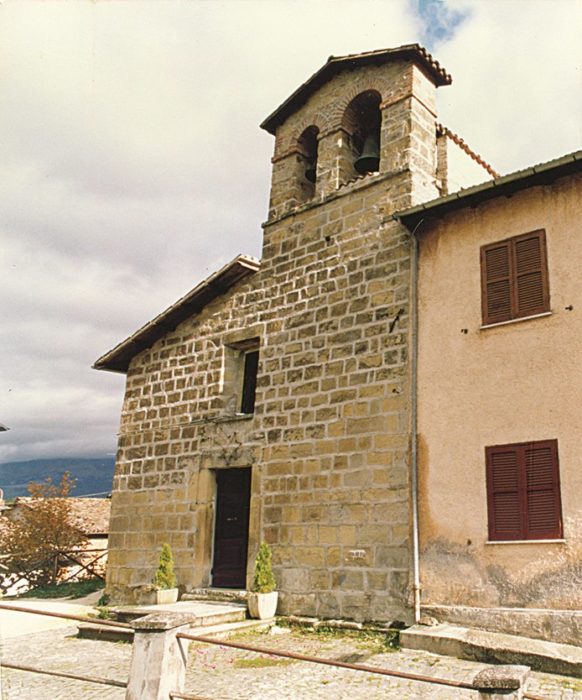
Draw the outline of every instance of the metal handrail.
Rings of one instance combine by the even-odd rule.
[[[269,649],[262,647],[216,639],[210,637],[178,632],[176,638],[247,651],[279,657],[331,666],[409,680],[477,691],[478,689],[471,683],[380,668],[364,664],[356,664],[302,654]],[[83,616],[28,608],[0,603],[0,610],[19,612],[84,622],[84,623],[129,629],[133,629],[132,624],[114,621],[96,619]],[[120,687],[127,687],[128,683],[114,680],[55,671],[49,671],[30,666],[18,665],[2,660],[2,666],[11,669],[48,675]],[[189,695],[175,691],[169,694],[171,698],[190,700],[211,700],[200,696]],[[527,700],[548,700],[543,697],[524,692],[523,697]]]
[[[362,664],[355,664],[290,652],[276,651],[260,647],[221,640],[217,640],[209,637],[192,635],[187,633],[180,632],[175,636],[185,639],[259,653],[302,661],[310,662],[353,670],[367,672],[410,680],[425,682],[459,688],[477,690],[471,683],[431,677],[399,671],[384,669]]]
[[[121,628],[129,628],[133,629],[129,623],[125,623],[109,620],[90,618],[85,616],[70,614],[56,612],[9,605],[0,603],[0,609],[11,611],[27,613],[72,620],[92,624],[109,626]]]
[[[15,670],[65,678],[87,682],[118,687],[126,688],[129,683],[116,680],[58,671],[54,671],[43,669],[37,667],[12,663],[3,659],[1,663],[2,667]],[[9,611],[41,615],[99,625],[110,626],[120,628],[131,628],[131,624],[105,620],[101,620],[90,618],[85,616],[61,613],[43,610],[37,610],[18,606],[14,606],[0,603],[0,609]]]
[[[129,683],[126,682],[98,677],[55,671],[40,669],[36,667],[23,665],[15,664],[2,660],[2,667],[10,669],[47,675],[94,683],[118,687],[126,688]]]

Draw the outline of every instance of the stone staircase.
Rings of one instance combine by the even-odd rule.
[[[188,621],[189,627],[203,635],[215,631],[224,631],[253,623],[247,620],[247,608],[246,603],[240,595],[227,599],[215,599],[213,590],[210,595],[206,595],[194,598],[192,594],[176,603],[163,605],[121,606],[110,608],[112,619],[124,623],[130,623],[136,619],[154,613],[161,612],[176,613]],[[112,641],[131,640],[133,636],[133,630],[121,628],[117,629],[107,626],[100,627],[92,624],[88,625],[79,625],[78,637]]]

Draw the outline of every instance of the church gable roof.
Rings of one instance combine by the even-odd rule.
[[[125,373],[132,358],[152,345],[156,341],[189,317],[199,312],[214,299],[227,291],[236,283],[248,275],[256,272],[260,267],[260,261],[249,256],[240,255],[205,279],[180,299],[111,350],[100,357],[93,365],[94,369]]]

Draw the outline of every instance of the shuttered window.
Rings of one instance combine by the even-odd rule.
[[[482,247],[481,253],[482,301],[483,324],[492,324],[549,311],[549,292],[545,232],[538,230]]]
[[[562,524],[557,440],[543,441],[486,447],[489,541],[553,539],[559,539],[563,536]]]

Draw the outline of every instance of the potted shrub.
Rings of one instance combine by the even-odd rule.
[[[250,616],[256,619],[267,619],[275,616],[278,599],[278,593],[276,590],[276,583],[272,568],[272,556],[270,548],[266,543],[262,543],[259,548],[255,561],[252,590],[249,592],[247,600]]]
[[[159,560],[159,564],[153,580],[156,596],[156,604],[162,604],[175,603],[178,598],[177,580],[174,571],[174,562],[170,544],[164,543],[161,550]]]

